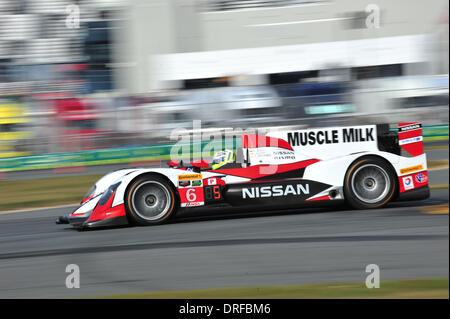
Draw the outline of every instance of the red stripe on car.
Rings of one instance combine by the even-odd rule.
[[[210,172],[218,173],[240,177],[254,179],[272,175],[306,167],[310,165],[320,161],[319,159],[309,159],[311,160],[300,161],[300,162],[284,164],[272,165],[264,164],[266,165],[257,165],[244,168],[237,168],[219,169]]]
[[[245,148],[271,147],[277,147],[286,149],[293,150],[292,146],[286,141],[282,139],[267,136],[252,134],[248,134],[246,135],[242,135],[242,147]]]
[[[330,196],[326,195],[328,196],[323,196],[315,198],[309,199],[306,200],[308,201],[317,201],[326,200],[330,200]]]
[[[116,206],[112,207],[111,208],[115,195],[115,190],[108,200],[104,205],[97,204],[92,213],[88,219],[88,221],[93,221],[110,218],[122,216],[126,215],[124,204],[120,204]]]

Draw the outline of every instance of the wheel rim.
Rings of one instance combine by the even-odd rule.
[[[389,191],[391,184],[390,178],[386,170],[379,166],[374,164],[366,164],[359,167],[354,173],[351,180],[351,184],[352,190],[356,197],[360,200],[367,203],[376,203],[380,201],[385,198]]]
[[[158,182],[154,181],[148,181],[141,184],[133,191],[131,199],[132,205],[135,213],[140,217],[146,220],[156,220],[161,218],[169,211],[172,200],[170,193],[166,186]]]

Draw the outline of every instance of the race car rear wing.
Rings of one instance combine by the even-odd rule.
[[[377,132],[378,146],[379,150],[399,155],[410,157],[415,157],[423,154],[424,152],[423,146],[422,125],[418,122],[411,123],[401,123],[394,127],[390,127],[389,124],[383,124],[377,125]]]
[[[413,157],[421,155],[424,153],[423,144],[423,138],[422,125],[418,121],[413,123],[403,123],[399,124],[398,132],[399,142],[400,147],[408,153]]]
[[[392,127],[388,124],[377,124],[377,137],[378,149],[381,151],[392,153],[397,155],[401,155],[401,149],[399,144],[398,131],[397,127]]]

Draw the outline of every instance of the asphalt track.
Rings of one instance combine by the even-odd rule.
[[[383,209],[367,211],[353,211],[345,208],[274,211],[215,210],[211,211],[199,210],[195,213],[183,214],[173,223],[152,227],[131,227],[79,232],[65,225],[55,225],[54,217],[70,211],[72,207],[57,208],[15,213],[0,214],[0,298],[53,298],[82,297],[134,292],[264,285],[286,285],[335,282],[365,282],[365,265],[378,264],[381,272],[381,281],[393,279],[433,277],[449,277],[449,215],[429,215],[417,207],[443,204],[448,204],[448,190],[436,190],[427,201],[395,203]],[[65,285],[67,264],[76,264],[80,267],[81,285],[80,289],[68,289]]]

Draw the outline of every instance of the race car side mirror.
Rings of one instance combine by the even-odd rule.
[[[182,165],[182,162],[180,162],[176,160],[171,160],[173,161],[169,161],[168,164],[171,167],[178,167]]]
[[[196,161],[192,161],[191,164],[193,167],[200,168],[208,168],[209,166],[209,162],[205,160],[198,160]]]

